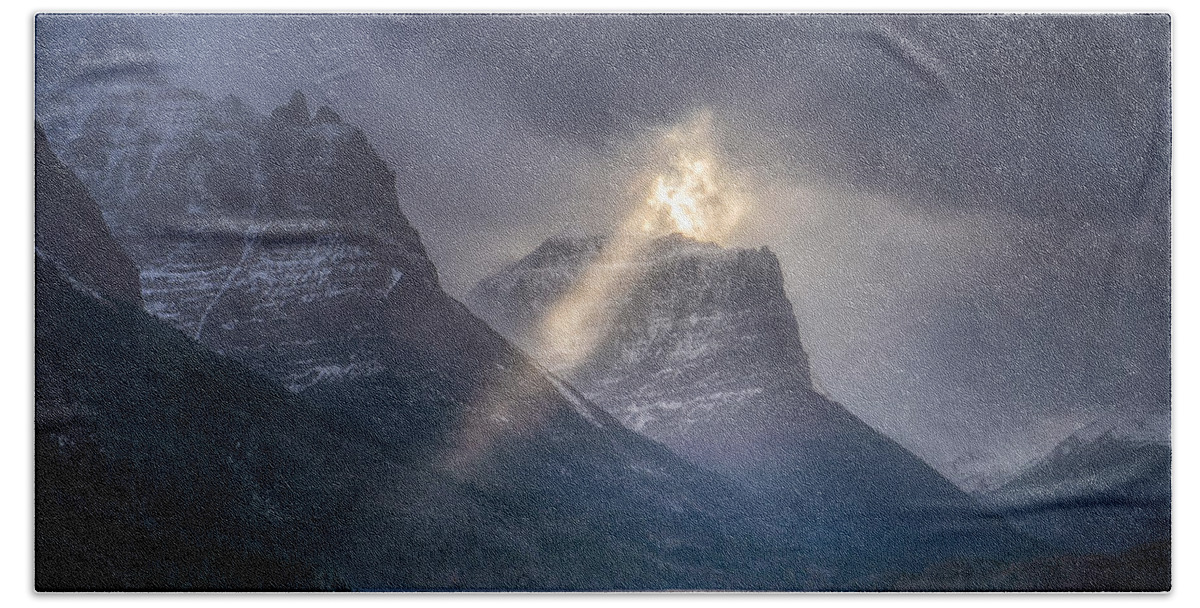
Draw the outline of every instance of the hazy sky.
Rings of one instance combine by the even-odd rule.
[[[555,233],[609,231],[639,199],[636,181],[649,137],[700,112],[711,112],[722,157],[748,204],[730,244],[769,247],[779,255],[818,381],[830,395],[941,467],[972,449],[999,461],[1018,459],[1103,412],[1165,411],[1169,398],[1170,22],[1165,16],[670,16],[136,17],[103,24],[96,18],[42,18],[38,33],[38,86],[46,91],[109,65],[154,64],[172,81],[217,97],[234,94],[266,113],[298,88],[363,129],[396,173],[404,211],[421,233],[448,291],[457,295]]]

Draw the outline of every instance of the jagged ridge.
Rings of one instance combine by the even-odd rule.
[[[418,236],[400,211],[392,174],[358,129],[347,125],[328,107],[310,116],[305,97],[299,92],[264,119],[232,97],[216,103],[197,93],[170,87],[121,87],[61,95],[46,113],[54,122],[48,131],[97,197],[111,226],[140,268],[145,308],[204,344],[274,375],[296,391],[323,380],[376,373],[384,366],[379,357],[387,337],[378,332],[390,300],[437,288],[437,277]]]

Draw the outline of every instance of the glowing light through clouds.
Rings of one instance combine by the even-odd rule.
[[[736,223],[741,213],[741,206],[731,188],[720,174],[713,141],[714,133],[712,114],[706,111],[697,114],[691,120],[670,129],[662,136],[661,145],[668,159],[666,168],[653,180],[650,194],[641,210],[641,231],[652,236],[673,233],[680,233],[696,240],[722,242]]]
[[[647,184],[647,196],[609,239],[599,257],[584,271],[571,290],[551,309],[540,332],[538,355],[555,373],[566,374],[587,357],[610,325],[609,304],[617,299],[632,270],[630,261],[640,255],[647,243],[660,236],[677,233],[696,240],[721,243],[730,234],[742,212],[743,205],[735,194],[735,189],[723,172],[716,149],[714,123],[711,111],[700,111],[690,118],[659,133],[652,145],[649,163],[653,170]]]
[[[716,150],[714,122],[710,111],[700,111],[684,121],[655,133],[644,151],[647,170],[641,175],[643,200],[632,199],[634,206],[609,236],[600,254],[580,275],[566,294],[550,308],[535,338],[534,353],[538,361],[549,369],[542,372],[566,378],[578,364],[586,360],[611,326],[613,309],[640,266],[631,262],[645,254],[646,246],[656,238],[677,233],[695,240],[721,243],[731,233],[744,207],[735,194],[734,182],[725,173]],[[479,393],[480,407],[464,421],[445,459],[447,470],[459,474],[469,474],[498,435],[524,432],[541,421],[546,412],[537,408],[538,397],[526,393],[536,382],[507,380],[502,374]]]

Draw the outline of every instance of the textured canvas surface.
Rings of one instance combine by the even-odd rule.
[[[1163,591],[1171,588],[1171,20],[1166,15],[39,15],[35,25],[35,585],[38,590],[639,591]]]

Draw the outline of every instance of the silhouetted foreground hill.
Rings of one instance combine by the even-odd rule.
[[[73,288],[55,265],[38,256],[36,274],[36,468],[35,577],[38,590],[293,589],[325,588],[333,584],[321,571],[312,544],[315,521],[345,498],[329,476],[342,438],[301,422],[312,417],[313,407],[260,376],[195,346],[181,334],[126,304],[98,299]]]

